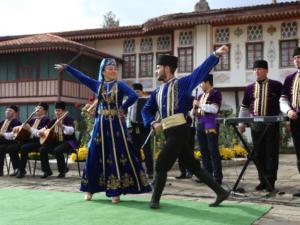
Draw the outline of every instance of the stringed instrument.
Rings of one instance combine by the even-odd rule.
[[[40,137],[40,144],[48,144],[55,143],[57,141],[57,137],[54,131],[54,129],[57,125],[59,123],[67,116],[69,112],[68,111],[66,112],[58,119],[56,121],[52,126],[44,131],[44,136]]]
[[[97,108],[98,100],[95,100],[92,105],[90,105],[88,109],[86,111],[89,113],[91,113],[92,110],[95,110],[96,106]]]
[[[29,139],[31,134],[29,130],[25,129],[25,126],[33,116],[39,109],[36,109],[27,119],[20,127],[18,131],[18,132],[13,133],[13,140],[20,142],[24,141],[28,139]]]

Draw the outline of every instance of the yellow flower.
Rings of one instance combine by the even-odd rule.
[[[221,158],[225,160],[226,160],[230,159],[234,157],[234,153],[232,149],[230,148],[223,148],[225,147],[222,148],[219,150]]]
[[[77,160],[81,161],[85,161],[87,157],[88,151],[87,147],[80,147],[77,153],[78,155],[78,160],[76,154],[74,153],[71,154],[71,157],[72,161],[76,161]]]
[[[234,145],[233,150],[236,157],[247,157],[248,153],[242,146],[238,145]]]

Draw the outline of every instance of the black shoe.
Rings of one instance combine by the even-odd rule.
[[[216,207],[225,200],[229,197],[230,193],[230,191],[225,191],[221,194],[217,195],[217,197],[214,203],[209,204],[209,207]]]
[[[64,172],[60,172],[58,176],[56,177],[59,178],[65,178],[66,174],[69,170],[69,169],[70,168],[66,167]]]
[[[13,170],[15,171],[11,174],[9,175],[12,176],[16,176],[18,173],[18,169],[15,169],[17,170]]]
[[[266,189],[266,185],[263,183],[258,184],[255,188],[255,190],[260,191]]]
[[[52,175],[53,174],[52,171],[47,171],[49,172],[44,172],[44,173],[40,178],[44,179]]]
[[[184,174],[179,174],[181,175],[174,178],[178,179],[187,179],[188,177]],[[190,178],[190,177],[189,176],[189,178]]]
[[[150,208],[155,209],[159,209],[160,207],[159,202],[153,201],[151,201],[150,204]]]
[[[3,176],[4,175],[2,170],[0,173],[0,176]]]
[[[193,180],[197,183],[205,183],[203,181],[199,179],[198,179]]]
[[[59,173],[60,174],[56,177],[59,178],[65,178],[66,173],[64,172],[63,172]]]
[[[17,176],[16,174],[16,178],[23,178],[25,176],[26,172],[27,171],[18,171]]]
[[[295,193],[294,192],[293,197],[300,197],[300,191],[299,191]]]
[[[270,187],[268,186],[266,186],[266,191],[269,192],[273,192],[275,190],[275,186],[272,182],[270,185]]]
[[[187,179],[192,178],[192,174],[188,172],[186,176]]]

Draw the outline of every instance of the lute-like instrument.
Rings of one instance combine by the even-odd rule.
[[[55,125],[56,127],[58,123],[59,123],[67,116],[69,112],[68,111],[66,112],[58,119],[56,121],[52,126],[44,131],[44,135],[41,137],[40,138],[40,144],[49,144],[54,143],[58,140],[57,139],[56,135],[54,131]]]
[[[29,139],[31,134],[29,130],[25,129],[25,126],[34,115],[39,109],[36,109],[27,119],[19,128],[19,130],[17,132],[13,133],[13,140],[20,142],[24,141],[28,139]]]

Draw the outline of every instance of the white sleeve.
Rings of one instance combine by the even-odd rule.
[[[30,138],[39,137],[39,130],[31,127],[30,131],[31,133],[31,134]]]
[[[219,107],[215,104],[201,104],[200,107],[201,110],[207,113],[211,113],[215,114],[218,113]]]
[[[249,108],[243,107],[242,106],[240,107],[239,116],[237,117],[241,118],[250,117],[250,112]],[[242,126],[247,126],[243,123],[239,123],[239,126],[244,127]]]
[[[293,109],[290,107],[290,104],[287,98],[285,97],[280,97],[279,104],[280,102],[280,108],[281,112],[287,114],[289,110]]]
[[[65,135],[72,135],[73,134],[75,130],[74,127],[70,126],[63,125],[63,131]]]
[[[8,132],[4,133],[4,138],[7,140],[13,140],[13,132]]]
[[[40,132],[43,132],[47,129],[45,127],[41,129],[39,131],[38,129],[37,136],[38,137],[40,137]]]

